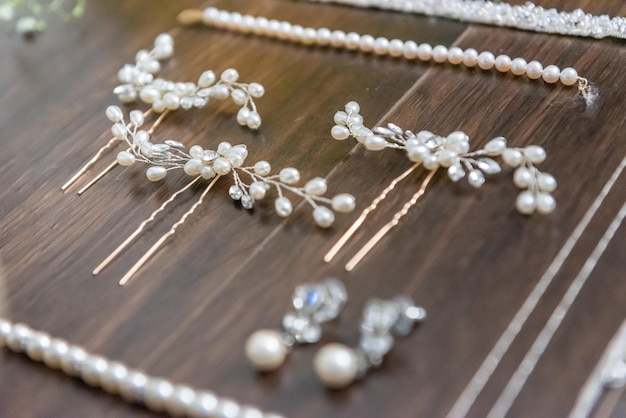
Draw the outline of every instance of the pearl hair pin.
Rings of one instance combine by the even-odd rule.
[[[181,24],[188,25],[199,23],[209,26],[247,34],[252,34],[310,46],[331,47],[380,55],[387,55],[408,60],[433,61],[438,64],[449,63],[453,65],[463,65],[469,68],[477,67],[486,71],[494,69],[503,73],[511,72],[515,76],[526,76],[532,80],[543,79],[546,83],[553,84],[559,82],[565,86],[577,85],[579,91],[589,104],[596,96],[595,90],[586,78],[580,77],[576,69],[569,67],[562,70],[554,64],[545,66],[539,61],[528,61],[521,57],[515,58],[504,55],[495,56],[492,52],[486,51],[479,53],[476,49],[470,48],[464,50],[457,47],[448,48],[442,45],[432,46],[426,43],[419,44],[412,40],[404,41],[397,39],[390,40],[384,37],[377,37],[367,34],[362,35],[354,32],[346,33],[340,30],[305,28],[287,21],[269,20],[264,17],[256,17],[235,12],[230,12],[210,7],[203,11],[192,9],[180,12],[178,19]]]
[[[160,115],[150,130],[143,132],[142,135],[151,135],[168,113],[179,109],[204,108],[211,100],[224,100],[230,97],[234,103],[242,107],[237,114],[237,123],[255,130],[259,128],[262,122],[253,99],[263,97],[265,91],[263,86],[257,82],[248,84],[239,82],[239,74],[234,68],[223,71],[218,79],[214,72],[209,70],[202,73],[197,82],[177,82],[154,77],[161,69],[160,61],[171,58],[174,52],[174,41],[170,34],[164,33],[157,36],[152,50],[142,50],[137,53],[135,64],[126,64],[118,71],[118,79],[120,83],[113,91],[121,103],[134,103],[138,99],[151,107],[143,115],[144,119],[152,113]],[[121,142],[123,127],[115,124],[112,132],[114,136],[61,187],[64,192],[86,173],[104,154],[108,150]],[[119,161],[114,161],[88,183],[77,194],[82,194],[118,165]]]
[[[557,205],[551,193],[556,189],[557,183],[553,176],[539,171],[535,165],[543,162],[546,158],[546,151],[541,147],[532,145],[521,148],[510,148],[505,138],[501,137],[490,140],[483,149],[470,151],[469,137],[464,132],[454,132],[444,138],[425,130],[416,134],[389,123],[387,127],[377,127],[372,130],[364,126],[358,103],[350,101],[345,107],[345,111],[338,111],[334,117],[335,125],[330,133],[335,140],[343,140],[352,137],[371,151],[379,151],[387,148],[403,150],[413,165],[393,180],[383,191],[361,214],[354,223],[324,257],[325,262],[331,261],[360,227],[366,219],[398,184],[421,166],[428,172],[419,189],[398,213],[368,241],[346,265],[346,270],[351,271],[391,229],[395,227],[424,194],[430,181],[439,169],[446,170],[448,178],[455,183],[466,177],[469,184],[476,188],[482,187],[486,180],[486,175],[498,174],[503,169],[493,157],[501,157],[505,165],[515,168],[514,184],[522,190],[516,201],[516,208],[521,214],[528,215],[537,212],[544,214],[552,213]]]
[[[283,168],[278,174],[270,175],[272,168],[268,161],[260,161],[251,166],[244,166],[248,153],[245,145],[232,145],[227,142],[220,143],[216,150],[204,149],[198,145],[194,145],[187,151],[183,144],[173,139],[156,145],[149,141],[149,135],[140,129],[144,122],[142,111],[131,111],[129,125],[124,119],[122,110],[114,105],[107,109],[107,116],[114,124],[113,130],[121,141],[127,144],[128,149],[119,153],[117,157],[117,163],[123,166],[129,166],[135,163],[142,163],[150,166],[146,171],[147,180],[155,182],[164,179],[170,170],[180,170],[194,179],[167,200],[147,219],[109,256],[92,273],[97,275],[138,236],[150,222],[182,193],[203,179],[210,181],[198,200],[165,235],[163,235],[120,281],[120,285],[125,285],[143,265],[187,219],[203,201],[209,191],[220,177],[231,175],[233,183],[229,190],[229,196],[235,201],[239,201],[243,209],[252,209],[256,201],[265,198],[270,189],[274,189],[278,196],[274,202],[276,213],[281,217],[289,217],[293,211],[293,204],[284,192],[289,192],[304,199],[313,209],[312,215],[316,224],[324,229],[330,227],[335,221],[334,211],[344,213],[352,211],[355,206],[354,196],[347,194],[338,194],[331,199],[323,196],[327,193],[327,183],[325,179],[318,177],[308,181],[303,187],[296,187],[301,178],[300,171],[293,167]]]
[[[395,336],[407,336],[412,330],[416,322],[422,322],[426,317],[426,309],[415,306],[414,302],[408,296],[399,296],[391,300],[372,299],[367,303],[363,313],[363,317],[360,327],[361,335],[358,349],[353,349],[341,344],[335,343],[327,344],[316,353],[314,360],[315,373],[326,386],[332,389],[341,389],[350,385],[358,378],[363,378],[370,369],[381,365],[384,357],[393,347]]]
[[[612,37],[626,39],[626,17],[612,17],[605,15],[596,16],[585,12],[581,9],[577,9],[572,12],[564,12],[553,8],[547,9],[530,2],[520,5],[514,5],[504,2],[464,0],[307,0],[312,2],[341,4],[356,7],[373,8],[445,18],[473,23],[485,24],[543,33],[548,33],[571,36],[601,38]]]
[[[284,362],[289,351],[298,344],[307,344],[319,342],[321,335],[320,324],[336,319],[346,303],[347,297],[345,288],[341,281],[334,279],[327,279],[318,284],[307,284],[296,287],[292,301],[295,312],[290,312],[283,317],[283,332],[265,329],[254,332],[248,339],[246,343],[246,355],[250,363],[258,370],[262,372],[276,371]]]
[[[152,377],[139,370],[134,370],[119,362],[110,360],[90,353],[80,346],[70,344],[62,339],[54,338],[43,332],[34,330],[23,324],[14,324],[4,318],[0,318],[0,348],[4,347],[16,353],[24,353],[33,361],[45,364],[48,368],[61,371],[69,376],[79,378],[92,387],[101,389],[109,394],[118,396],[130,403],[141,403],[154,412],[163,413],[178,417],[202,418],[231,417],[282,418],[278,413],[266,413],[252,406],[244,406],[230,399],[217,397],[213,392],[197,390],[187,386],[179,385],[164,379]]]

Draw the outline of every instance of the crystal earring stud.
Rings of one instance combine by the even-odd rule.
[[[286,314],[283,319],[283,331],[267,329],[258,330],[249,337],[245,347],[246,355],[250,363],[259,371],[266,372],[277,370],[284,362],[290,350],[298,344],[317,343],[321,337],[321,324],[335,319],[344,307],[347,297],[345,287],[341,281],[330,278],[318,284],[306,284],[296,287],[292,301],[295,310]]]
[[[334,389],[346,388],[358,378],[363,378],[370,369],[381,365],[384,357],[391,349],[394,343],[394,337],[407,335],[413,330],[415,322],[422,321],[426,318],[426,309],[415,306],[411,298],[404,296],[398,296],[391,300],[372,299],[366,304],[363,314],[363,318],[360,326],[361,334],[358,348],[354,349],[339,343],[327,344],[318,351],[314,359],[314,366],[315,372],[321,381],[328,387]]]

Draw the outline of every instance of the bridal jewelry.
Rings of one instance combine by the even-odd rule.
[[[15,31],[25,37],[32,37],[45,30],[47,25],[46,21],[47,15],[55,15],[59,18],[65,21],[72,19],[81,17],[84,13],[86,6],[86,0],[58,0],[50,1],[28,0],[5,0],[0,6],[0,21],[9,22],[15,20]]]
[[[23,324],[14,324],[0,316],[0,348],[5,347],[16,353],[23,353],[34,361],[44,363],[49,369],[59,369],[68,376],[80,378],[89,386],[99,388],[110,394],[119,396],[130,403],[141,403],[154,412],[163,412],[179,417],[209,418],[219,416],[229,416],[265,418],[282,418],[282,416],[274,413],[265,413],[252,406],[243,406],[230,399],[220,398],[208,391],[200,391],[187,386],[179,385],[164,379],[152,377],[139,370],[130,369],[123,364],[88,352],[80,346],[72,345],[61,339],[54,338],[43,332],[34,330]]]
[[[131,111],[129,124],[124,120],[122,110],[114,106],[107,109],[107,115],[114,124],[113,130],[119,139],[128,145],[128,149],[119,153],[116,162],[123,166],[129,166],[137,162],[149,165],[145,176],[151,181],[158,181],[164,179],[169,171],[178,170],[193,178],[191,182],[176,192],[166,201],[147,219],[108,257],[92,273],[97,275],[138,236],[150,222],[182,193],[203,179],[210,181],[198,200],[166,234],[162,236],[122,279],[119,284],[124,286],[143,265],[187,219],[203,201],[211,188],[222,176],[231,175],[233,183],[229,190],[229,196],[234,200],[240,202],[243,208],[252,209],[256,200],[264,199],[270,189],[275,189],[278,197],[274,201],[275,210],[280,217],[288,217],[293,211],[293,203],[284,193],[289,192],[304,199],[313,209],[312,215],[317,225],[323,228],[329,228],[335,221],[334,211],[345,213],[352,211],[355,206],[354,196],[347,194],[338,194],[331,199],[323,196],[327,193],[327,181],[319,177],[308,181],[303,187],[297,187],[301,177],[299,170],[291,167],[284,168],[277,174],[271,175],[272,166],[266,161],[260,161],[251,166],[244,166],[248,153],[245,145],[232,145],[227,142],[220,143],[216,150],[204,149],[198,145],[194,145],[187,151],[182,143],[171,139],[159,144],[154,144],[149,141],[149,135],[140,129],[144,121],[142,111]]]
[[[346,265],[346,270],[351,271],[369,252],[408,212],[424,194],[433,176],[440,168],[446,170],[448,178],[455,183],[466,177],[468,184],[479,189],[486,181],[485,175],[492,175],[501,172],[501,165],[493,157],[501,157],[505,164],[515,169],[514,184],[523,191],[519,194],[516,203],[517,210],[524,215],[530,215],[536,211],[543,214],[553,213],[557,204],[551,193],[556,189],[557,183],[553,176],[539,171],[535,166],[546,159],[546,151],[541,147],[533,145],[522,148],[509,148],[505,138],[498,137],[488,142],[483,149],[470,151],[469,137],[464,132],[454,132],[444,138],[425,130],[416,134],[389,123],[387,127],[377,127],[372,130],[364,126],[358,103],[349,101],[344,110],[337,112],[334,117],[336,125],[332,128],[331,135],[335,140],[344,140],[351,136],[371,151],[378,151],[388,148],[405,151],[413,165],[393,180],[371,204],[361,214],[355,222],[324,257],[325,262],[330,262],[364,222],[367,217],[396,186],[400,182],[421,166],[428,172],[419,189],[398,213],[368,241]]]
[[[307,0],[312,2],[345,4],[356,7],[367,7],[446,18],[466,22],[492,25],[529,31],[574,36],[599,38],[612,37],[626,39],[626,17],[611,17],[607,15],[594,16],[579,9],[569,12],[560,11],[553,8],[547,9],[527,1],[524,5],[514,5],[503,2],[465,0]]]
[[[180,109],[203,108],[212,100],[224,100],[230,97],[234,103],[242,107],[237,114],[237,122],[252,129],[258,129],[262,122],[253,99],[263,97],[265,91],[263,86],[258,83],[245,84],[238,81],[239,75],[235,69],[226,69],[218,79],[213,71],[205,71],[199,78],[197,83],[189,82],[176,82],[154,77],[162,69],[159,61],[173,57],[174,43],[172,36],[164,32],[157,37],[152,50],[142,50],[137,53],[135,64],[126,64],[118,72],[119,85],[113,91],[122,103],[132,103],[139,99],[144,103],[150,105],[150,109],[143,114],[144,119],[152,113],[160,114],[152,128],[140,135],[151,135],[169,112]],[[102,156],[107,150],[121,142],[123,126],[114,125],[112,132],[114,136],[82,167],[61,187],[64,192],[88,171]],[[118,165],[115,160],[79,191],[79,195],[83,193]],[[108,114],[109,118],[114,119],[114,115]]]
[[[577,85],[580,92],[589,103],[593,101],[595,93],[588,80],[579,76],[576,69],[569,67],[562,70],[554,64],[545,66],[539,61],[528,62],[523,58],[512,58],[506,55],[495,56],[492,52],[486,51],[480,53],[472,48],[464,50],[457,47],[448,48],[442,45],[432,46],[426,43],[418,44],[412,40],[406,41],[381,37],[376,38],[368,34],[362,35],[354,32],[346,33],[340,30],[306,28],[286,21],[270,20],[264,17],[256,17],[207,7],[204,11],[191,9],[182,12],[179,16],[179,22],[186,25],[201,23],[210,26],[248,34],[253,34],[311,46],[319,45],[351,50],[359,50],[365,53],[374,53],[378,55],[389,55],[393,57],[402,57],[408,60],[434,61],[441,64],[446,62],[455,65],[464,65],[469,68],[477,67],[483,70],[490,70],[494,68],[498,71],[504,73],[510,72],[517,76],[525,75],[532,80],[542,79],[547,83],[561,83],[565,86]]]
[[[246,355],[251,364],[259,371],[266,372],[277,370],[284,362],[289,351],[298,344],[315,343],[321,339],[321,324],[335,319],[344,307],[347,297],[345,288],[341,281],[334,279],[327,279],[318,284],[307,284],[296,287],[292,301],[295,312],[290,312],[283,317],[283,332],[266,329],[256,331],[249,337],[246,343]]]
[[[314,360],[314,369],[320,380],[328,387],[334,389],[344,388],[353,383],[355,379],[364,377],[368,370],[381,365],[384,357],[391,349],[394,343],[394,337],[407,335],[413,330],[415,322],[422,321],[426,318],[426,312],[424,308],[415,306],[414,302],[408,296],[399,296],[391,300],[374,299],[367,302],[363,313],[363,317],[360,327],[361,335],[358,349],[353,349],[341,344],[335,343],[327,344],[316,353]]]

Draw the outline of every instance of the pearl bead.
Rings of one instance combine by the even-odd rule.
[[[219,84],[209,88],[209,96],[216,99],[221,100],[228,98],[230,93],[228,87],[224,85]]]
[[[12,330],[12,326],[10,322],[0,319],[0,348],[4,346],[5,345],[9,334],[10,334]]]
[[[135,402],[141,399],[141,395],[148,382],[148,377],[143,373],[136,371],[130,371],[126,378],[120,383],[119,388],[119,392],[122,397],[126,400],[130,402]]]
[[[291,185],[298,183],[300,179],[300,173],[296,168],[288,167],[290,168],[285,168],[280,171],[279,173],[279,177],[280,181],[286,184]]]
[[[345,109],[347,113],[356,114],[358,114],[360,111],[360,105],[355,101],[351,101],[346,104]]]
[[[243,126],[247,126],[248,122],[248,118],[250,114],[250,110],[248,108],[244,107],[238,111],[237,116],[236,118],[239,125]]]
[[[326,28],[321,28],[317,30],[316,36],[316,40],[318,44],[324,46],[329,44],[331,40],[332,35],[330,30]]]
[[[260,98],[264,96],[265,92],[264,86],[263,85],[259,83],[253,82],[248,85],[248,91],[251,96],[255,98]]]
[[[561,82],[566,86],[571,86],[578,82],[578,74],[577,72],[574,68],[568,67],[561,72],[560,77]]]
[[[186,174],[190,176],[197,176],[201,174],[201,171],[203,167],[203,164],[201,160],[196,158],[193,158],[188,161],[185,164],[183,169],[185,173]]]
[[[524,189],[528,187],[532,182],[534,178],[532,172],[528,169],[524,167],[520,167],[515,170],[514,176],[514,184],[519,188]]]
[[[425,146],[421,145],[413,146],[407,148],[407,155],[409,159],[413,162],[422,162],[425,158],[431,154],[429,149]]]
[[[229,68],[231,69],[226,69],[220,76],[221,80],[227,83],[234,83],[238,80],[239,76],[239,74],[236,69]]]
[[[261,126],[262,122],[261,118],[258,112],[254,111],[250,111],[249,115],[248,115],[246,123],[249,128],[254,130],[259,128]]]
[[[152,166],[154,167],[149,167],[146,172],[146,177],[147,177],[149,181],[154,182],[159,181],[166,177],[167,173],[167,169],[165,167],[159,166]]]
[[[533,79],[533,80],[538,79],[542,76],[543,72],[543,67],[541,63],[537,61],[532,61],[528,64],[526,72],[528,77],[528,78]]]
[[[284,197],[280,197],[276,199],[275,204],[275,209],[279,217],[286,217],[290,216],[293,210],[293,207],[291,202],[288,198]]]
[[[176,95],[173,93],[167,92],[163,97],[163,102],[166,108],[170,110],[177,110],[180,106],[180,97]]]
[[[254,182],[250,185],[249,192],[252,198],[256,200],[260,200],[264,198],[266,194],[266,188],[264,184],[259,182]]]
[[[247,101],[248,97],[247,93],[240,89],[234,89],[231,93],[231,97],[235,103],[235,104],[240,105],[242,105]]]
[[[324,228],[329,228],[333,224],[335,220],[335,216],[333,212],[329,209],[323,206],[319,206],[314,209],[313,213],[313,217],[315,222],[319,227]]]
[[[368,137],[367,137],[364,144],[366,148],[367,149],[371,151],[377,151],[381,150],[385,148],[387,144],[387,141],[382,137],[377,135],[373,135]]]
[[[117,106],[108,106],[106,110],[106,116],[111,122],[116,123],[122,121],[123,117],[123,113],[119,107]]]
[[[347,213],[352,211],[355,207],[355,199],[353,195],[342,193],[344,194],[339,194],[333,197],[331,204],[333,209],[338,212],[343,213]]]
[[[360,39],[359,46],[360,50],[367,53],[367,52],[371,52],[374,50],[375,42],[376,42],[374,38],[370,35],[362,35]]]
[[[218,404],[216,408],[216,416],[223,418],[240,418],[240,406],[235,402],[229,399],[225,399],[221,398],[223,399],[218,399]]]
[[[197,392],[195,399],[189,409],[188,413],[191,417],[196,418],[212,417],[216,415],[217,410],[218,400],[214,394],[209,392],[204,391],[202,392]]]
[[[477,65],[478,63],[478,57],[479,57],[478,53],[475,49],[471,48],[469,48],[464,51],[463,56],[463,64],[468,67],[473,67]]]
[[[448,59],[448,50],[445,46],[441,45],[438,45],[433,48],[432,54],[432,58],[435,62],[439,63],[443,63],[447,61]]]
[[[443,167],[449,167],[457,161],[458,155],[456,152],[449,150],[445,149],[440,151],[439,152],[437,156],[437,162]]]
[[[553,196],[547,193],[539,193],[537,196],[536,203],[537,207],[537,211],[542,214],[549,214],[553,212],[556,208],[556,202]]]
[[[68,345],[65,341],[58,339],[52,339],[49,347],[44,351],[43,356],[43,360],[46,365],[52,369],[58,369],[61,363],[61,359],[65,357],[69,349]]]
[[[216,175],[216,173],[213,167],[209,166],[203,166],[200,173],[201,177],[206,180],[214,178]]]
[[[245,349],[247,358],[256,369],[264,372],[273,371],[279,368],[284,362],[287,355],[287,348],[281,339],[281,335],[278,331],[263,329],[255,332],[250,336],[246,342]]]
[[[254,166],[254,172],[259,175],[262,176],[267,176],[271,171],[271,165],[266,161],[258,161]]]
[[[554,65],[549,65],[543,70],[542,75],[543,80],[548,83],[555,83],[559,81],[560,79],[560,75],[561,73],[559,67],[558,67]]]
[[[183,386],[175,386],[169,400],[165,405],[166,412],[171,415],[176,417],[187,416],[187,411],[189,411],[195,400],[196,395],[193,389]]]
[[[423,61],[427,61],[431,59],[433,50],[432,45],[425,43],[419,45],[417,53],[418,58]]]
[[[32,336],[33,331],[27,326],[23,324],[14,324],[6,338],[6,345],[12,350],[16,352],[23,352],[25,348],[26,343]]]
[[[346,48],[349,50],[353,50],[358,49],[359,45],[360,37],[359,33],[351,32],[346,35],[345,44]]]
[[[520,165],[523,161],[523,154],[519,150],[515,149],[506,149],[502,154],[502,158],[506,164],[512,167],[516,167]]]
[[[29,357],[34,361],[39,362],[43,360],[43,356],[46,350],[50,348],[51,340],[49,336],[43,333],[36,333],[32,338],[27,341],[26,346],[26,352]]]
[[[487,52],[482,52],[478,57],[478,66],[483,70],[490,70],[495,64],[495,57],[491,52],[485,51]]]
[[[330,388],[337,389],[348,387],[355,380],[358,370],[357,363],[357,356],[353,350],[341,344],[333,343],[325,346],[316,353],[314,360],[314,366],[316,374],[325,385]]]
[[[541,173],[538,177],[538,184],[541,191],[549,193],[553,192],[556,188],[557,186],[557,182],[555,178],[551,175],[547,173]]]
[[[528,64],[526,60],[522,58],[514,58],[511,64],[511,71],[514,75],[519,76],[520,76],[526,73]]]
[[[390,41],[389,46],[389,54],[393,57],[399,57],[403,56],[404,48],[404,42],[398,39],[394,39]]]
[[[124,139],[126,136],[126,127],[121,123],[116,123],[112,126],[111,131],[114,137],[118,139]]]
[[[313,28],[305,28],[303,32],[302,40],[303,44],[307,45],[311,45],[315,43],[316,41],[317,31]]]
[[[312,195],[319,196],[324,195],[327,190],[327,181],[323,178],[317,177],[312,179],[307,182],[304,188],[305,193]]]
[[[429,153],[428,155],[424,156],[422,164],[423,164],[424,168],[431,171],[439,168],[439,163],[437,157]]]
[[[535,197],[532,192],[528,191],[524,191],[518,195],[516,202],[516,206],[518,210],[521,214],[528,215],[532,214],[535,210],[536,206],[536,202]]]
[[[387,38],[383,37],[378,37],[380,38],[376,38],[374,45],[374,52],[379,55],[383,55],[387,53],[389,50],[389,41]]]
[[[146,383],[143,399],[145,405],[153,411],[158,412],[163,411],[173,392],[173,387],[169,382],[159,379],[149,379],[147,385]]]
[[[129,152],[125,151],[120,151],[122,152],[119,152],[116,159],[118,164],[122,166],[129,166],[136,162],[136,156]]]
[[[69,346],[67,352],[64,357],[61,358],[60,367],[63,372],[68,375],[72,376],[76,376],[80,374],[80,370],[84,361],[85,361],[87,357],[87,353],[81,348],[77,346]]]
[[[418,45],[413,41],[407,41],[404,43],[403,50],[403,55],[405,59],[412,60],[418,57]]]
[[[495,66],[498,71],[503,72],[509,72],[512,66],[512,61],[510,57],[506,55],[501,55],[496,58],[495,62]]]
[[[331,131],[331,135],[334,139],[339,140],[343,140],[347,139],[350,135],[350,131],[347,127],[339,125],[334,125]]]
[[[138,110],[132,110],[129,115],[131,124],[137,127],[138,127],[142,126],[145,120],[143,112],[142,112]]]
[[[222,157],[218,157],[213,163],[213,168],[218,175],[225,175],[229,173],[232,167],[231,166],[230,162],[226,159]]]
[[[100,376],[106,372],[108,368],[108,361],[101,357],[88,355],[80,371],[82,380],[90,386],[95,387],[100,386]]]
[[[451,64],[456,65],[460,65],[463,61],[463,51],[461,48],[457,47],[453,47],[449,49],[448,54],[448,60]]]
[[[216,80],[216,76],[214,72],[210,70],[203,72],[199,78],[198,85],[199,87],[204,88],[208,87],[214,84]]]
[[[523,150],[524,154],[531,162],[535,164],[539,164],[546,160],[546,154],[545,150],[541,147],[536,145],[530,145]]]
[[[122,364],[118,362],[111,362],[105,372],[100,375],[100,384],[103,389],[108,393],[113,394],[118,394],[120,386],[127,377],[129,373],[127,368]]]

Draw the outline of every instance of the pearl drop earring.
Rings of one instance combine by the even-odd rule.
[[[381,365],[384,357],[393,347],[395,336],[406,336],[411,332],[416,322],[426,319],[426,312],[424,308],[415,306],[413,301],[408,296],[399,296],[391,300],[374,299],[367,302],[360,327],[361,333],[359,348],[353,349],[338,343],[327,344],[316,353],[314,360],[314,366],[315,372],[321,381],[328,387],[334,389],[344,388],[353,383],[355,379],[364,377],[368,370]]]
[[[177,230],[200,205],[214,184],[223,176],[231,175],[233,183],[229,189],[229,196],[234,200],[239,202],[244,209],[252,209],[256,200],[264,199],[270,190],[274,189],[278,196],[273,204],[279,217],[289,217],[293,211],[293,203],[284,193],[289,192],[304,199],[313,209],[312,215],[316,224],[322,228],[331,227],[335,220],[334,211],[345,213],[352,211],[355,206],[355,198],[351,195],[343,193],[330,198],[325,197],[327,190],[327,183],[325,179],[318,177],[308,181],[303,187],[296,187],[301,178],[299,170],[292,167],[283,168],[278,174],[270,175],[272,168],[268,161],[259,161],[251,166],[244,166],[248,153],[246,145],[232,145],[227,142],[220,143],[216,150],[206,149],[198,145],[192,146],[188,151],[183,144],[174,140],[167,140],[163,143],[153,144],[149,135],[140,129],[144,120],[141,111],[130,111],[130,124],[125,121],[122,110],[114,106],[106,110],[109,118],[112,114],[113,130],[122,142],[127,143],[128,149],[119,153],[116,160],[119,165],[126,166],[141,163],[150,165],[145,174],[148,180],[154,182],[164,179],[171,170],[180,170],[194,179],[170,197],[94,270],[92,274],[97,275],[137,237],[141,234],[149,223],[181,194],[202,180],[210,180],[197,202],[141,258],[121,280],[120,285],[126,285],[133,276],[145,263]]]
[[[341,281],[334,279],[327,279],[318,284],[307,284],[296,287],[292,301],[296,312],[290,312],[283,317],[283,331],[264,329],[254,332],[248,339],[245,347],[246,355],[250,363],[259,371],[266,372],[277,370],[284,362],[289,351],[297,344],[317,343],[321,337],[321,324],[335,319],[344,307],[347,297],[345,288]]]
[[[364,126],[358,103],[350,101],[345,107],[345,111],[338,111],[334,117],[335,124],[330,133],[335,140],[343,140],[352,137],[371,151],[379,151],[387,148],[403,150],[413,165],[393,180],[382,192],[361,214],[354,223],[324,257],[325,262],[330,262],[363,224],[365,220],[398,184],[421,166],[428,172],[419,189],[404,205],[402,209],[367,242],[346,265],[346,270],[352,271],[369,252],[408,212],[424,194],[434,175],[440,168],[446,170],[449,179],[456,183],[466,177],[471,187],[480,188],[486,182],[486,175],[498,174],[501,170],[501,166],[493,157],[501,157],[505,164],[515,169],[514,184],[523,191],[517,196],[516,205],[518,212],[527,215],[537,212],[544,214],[552,213],[557,205],[551,193],[556,189],[557,183],[553,176],[539,171],[535,166],[546,160],[546,152],[542,147],[534,145],[518,148],[508,147],[506,138],[498,137],[488,142],[483,149],[470,151],[469,137],[463,132],[454,132],[445,137],[439,136],[428,131],[422,131],[416,134],[390,123],[385,127],[368,128]]]
[[[248,84],[239,82],[239,73],[233,68],[222,71],[219,80],[213,71],[206,71],[201,74],[197,82],[177,82],[155,77],[161,68],[160,61],[171,58],[174,52],[174,42],[171,35],[164,33],[157,36],[152,50],[141,50],[136,55],[135,64],[126,64],[118,71],[118,79],[120,83],[113,91],[121,103],[134,103],[138,99],[151,107],[145,112],[135,111],[131,118],[131,123],[126,128],[143,124],[144,119],[153,113],[160,114],[149,130],[140,133],[147,141],[149,137],[169,113],[180,109],[203,108],[212,100],[224,100],[230,97],[234,103],[241,107],[237,114],[237,122],[254,130],[258,129],[262,122],[253,99],[263,97],[265,91],[263,86],[256,82]],[[125,127],[117,124],[112,129],[113,137],[60,188],[65,191],[83,176],[104,154],[108,150],[122,141]],[[99,173],[86,185],[77,192],[81,195],[120,163],[117,159]],[[121,112],[111,106],[107,111],[107,117],[114,122],[120,122]],[[139,120],[142,123],[132,123]]]

